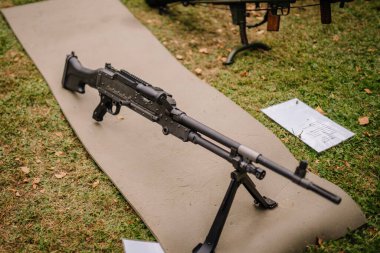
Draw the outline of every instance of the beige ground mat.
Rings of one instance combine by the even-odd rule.
[[[1,10],[20,41],[48,83],[70,124],[92,157],[138,213],[168,253],[189,253],[195,245],[203,241],[210,227],[230,181],[231,165],[208,151],[191,143],[184,143],[172,136],[164,136],[160,127],[125,107],[120,114],[126,118],[122,120],[108,114],[102,123],[95,123],[91,116],[99,100],[98,93],[89,87],[85,95],[73,94],[60,87],[65,58],[68,53],[75,51],[83,65],[90,68],[103,67],[105,62],[109,62],[117,68],[122,68],[171,93],[176,100],[179,108],[194,118],[238,141],[264,154],[269,158],[293,170],[297,164],[296,160],[276,137],[247,113],[216,90],[200,80],[180,64],[156,39],[146,28],[141,25],[118,0],[53,0]],[[339,207],[270,171],[267,176],[263,181],[256,180],[259,191],[278,202],[280,207],[267,211],[259,210],[252,205],[253,201],[243,187],[239,189],[217,249],[217,253],[272,252],[289,252],[302,251],[308,243],[314,243],[317,236],[326,239],[335,239],[344,235],[348,228],[355,229],[366,221],[360,209],[347,194],[338,187],[312,174],[306,177],[344,198]]]

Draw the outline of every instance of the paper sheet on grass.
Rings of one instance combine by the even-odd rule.
[[[295,97],[294,99],[263,109],[262,110],[265,114],[304,142],[319,153],[342,142],[353,136],[355,134],[339,125],[310,107]]]
[[[162,248],[159,243],[155,242],[151,242],[134,240],[123,239],[122,242],[123,242],[124,252],[127,253],[164,253],[163,249]]]

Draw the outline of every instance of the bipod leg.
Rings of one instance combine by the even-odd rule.
[[[260,207],[261,207],[265,209],[272,209],[278,206],[277,202],[276,202],[271,199],[261,195],[256,188],[255,184],[253,182],[249,176],[245,174],[246,175],[242,178],[242,182],[247,191],[249,192],[254,199],[256,204]]]
[[[256,204],[261,207],[267,209],[271,209],[276,208],[278,204],[274,201],[266,197],[261,195],[257,190],[255,185],[246,172],[241,172],[237,170],[231,173],[231,181],[222,203],[220,207],[212,225],[204,243],[200,243],[193,249],[192,253],[214,253],[227,218],[235,196],[238,188],[242,184],[251,195],[254,199]]]
[[[246,175],[246,173],[242,173],[237,171],[231,172],[231,181],[222,203],[215,218],[213,223],[204,243],[200,243],[193,249],[192,253],[213,253],[217,245],[222,231],[227,218],[235,196],[236,192],[242,181],[243,176],[241,175]]]

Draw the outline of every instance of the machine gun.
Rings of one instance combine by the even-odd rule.
[[[273,171],[289,179],[304,188],[310,190],[336,204],[342,202],[340,197],[324,189],[305,178],[307,166],[307,161],[301,161],[294,173],[270,160],[261,154],[227,137],[192,118],[176,107],[176,102],[170,94],[160,88],[151,85],[124,70],[117,70],[107,63],[104,68],[93,70],[83,67],[75,54],[71,53],[66,59],[62,82],[63,88],[74,92],[85,93],[85,84],[98,90],[100,95],[100,102],[93,113],[93,119],[101,122],[107,112],[113,115],[119,114],[121,106],[126,106],[149,120],[162,126],[163,135],[171,134],[185,142],[190,142],[197,144],[219,156],[232,164],[234,170],[231,174],[231,181],[222,203],[204,243],[195,247],[192,253],[211,253],[215,250],[236,193],[238,188],[242,183],[253,198],[256,205],[264,209],[274,209],[278,204],[273,200],[260,194],[255,185],[247,173],[252,174],[259,180],[263,180],[267,171],[257,166],[260,164]]]
[[[267,31],[279,31],[280,25],[280,17],[288,15],[291,8],[295,8],[315,6],[319,5],[320,7],[321,20],[322,24],[329,24],[332,22],[331,13],[331,3],[340,2],[340,7],[343,8],[345,3],[354,0],[319,0],[319,4],[313,4],[301,6],[292,6],[290,5],[296,3],[296,0],[144,0],[150,7],[159,9],[161,13],[166,12],[168,4],[175,3],[181,3],[185,6],[200,4],[227,5],[229,6],[232,17],[232,24],[239,26],[239,33],[242,46],[236,47],[230,52],[224,64],[227,65],[232,64],[237,53],[246,50],[254,50],[259,49],[266,50],[270,50],[270,47],[265,44],[258,42],[249,43],[247,36],[247,28],[254,28],[267,23]],[[246,18],[250,12],[247,11],[260,11],[263,10],[267,10],[262,21],[255,24],[247,24]],[[247,9],[247,3],[251,3],[255,5],[255,9]],[[266,8],[261,8],[261,4],[266,4]]]

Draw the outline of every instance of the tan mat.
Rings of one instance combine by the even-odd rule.
[[[73,94],[61,88],[61,80],[66,54],[74,50],[83,64],[91,69],[103,66],[105,62],[111,62],[115,67],[126,69],[156,86],[161,87],[173,94],[179,108],[200,121],[236,140],[255,149],[288,168],[295,168],[298,163],[279,140],[246,112],[217,91],[200,80],[178,63],[150,32],[139,23],[118,0],[53,0],[3,10],[4,15],[24,47],[44,76],[72,127],[88,151],[146,223],[167,252],[175,253],[190,252],[195,245],[204,240],[228,186],[232,169],[230,164],[200,147],[189,143],[184,143],[172,136],[163,136],[160,127],[128,109],[121,110],[126,120],[120,120],[108,114],[102,123],[96,124],[91,116],[99,100],[97,92],[89,87],[85,95]],[[279,207],[269,211],[257,210],[252,204],[252,199],[242,187],[238,192],[217,249],[217,253],[250,252],[291,252],[303,250],[306,244],[315,242],[316,236],[328,239],[334,239],[343,236],[348,228],[355,229],[366,221],[357,205],[340,188],[312,174],[307,175],[310,179],[343,197],[342,203],[337,206],[269,171],[267,177],[262,181],[257,182],[258,189],[264,194],[279,202]]]

